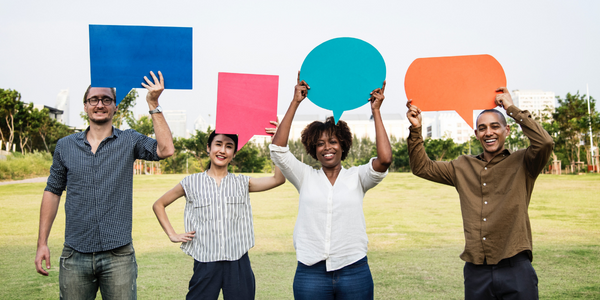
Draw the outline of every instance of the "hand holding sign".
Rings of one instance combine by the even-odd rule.
[[[164,88],[171,89],[192,89],[192,28],[170,27],[95,25],[89,25],[90,43],[90,59],[91,81],[93,87],[116,87],[117,98],[116,102],[117,106],[131,89],[138,87],[150,70],[161,71],[168,79]]]
[[[308,98],[319,107],[332,110],[336,123],[344,111],[357,108],[367,103],[370,98],[370,93],[375,89],[381,87],[386,75],[386,67],[382,56],[372,45],[359,39],[344,37],[330,40],[323,43],[312,50],[305,59],[301,68],[300,79],[306,82],[311,88],[308,92]]]
[[[415,60],[408,68],[405,79],[405,91],[408,99],[412,99],[413,104],[423,111],[435,111],[454,110],[473,128],[472,111],[477,110],[496,108],[495,99],[497,88],[506,86],[506,79],[502,67],[495,58],[489,55],[472,55],[467,56],[420,58]]]
[[[216,128],[216,133],[221,134],[238,134],[238,150],[242,148],[254,135],[265,135],[265,128],[277,128],[270,121],[277,120],[278,76],[230,73],[219,73],[217,101]]]

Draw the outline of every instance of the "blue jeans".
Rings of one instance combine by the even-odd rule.
[[[374,286],[372,276],[368,264],[367,256],[358,261],[341,269],[329,272],[326,271],[326,262],[322,261],[312,266],[307,266],[299,262],[298,263],[293,285],[294,297],[297,300],[324,300],[329,299],[344,300],[357,299],[355,300],[374,299]]]
[[[137,299],[137,293],[136,281],[137,275],[137,266],[134,249],[131,243],[127,245],[108,251],[89,253],[81,253],[65,245],[60,258],[60,270],[59,274],[60,294],[60,299],[77,299],[75,300],[95,299],[99,287],[104,300],[116,299]]]

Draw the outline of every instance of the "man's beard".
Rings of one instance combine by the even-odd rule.
[[[93,116],[93,114],[89,116],[88,116],[90,123],[93,123],[97,125],[102,125],[107,123],[111,121],[112,121],[112,117],[115,115],[113,114],[112,116],[108,117],[101,119],[95,119],[91,116]]]

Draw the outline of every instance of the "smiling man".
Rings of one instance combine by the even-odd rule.
[[[421,133],[421,110],[408,101],[407,117],[411,123],[408,147],[411,169],[414,174],[425,179],[455,187],[459,194],[465,237],[465,248],[460,257],[466,262],[464,269],[465,299],[538,299],[537,276],[531,264],[532,258],[532,237],[528,209],[535,180],[546,164],[551,154],[554,144],[552,138],[539,124],[534,121],[528,111],[522,111],[513,105],[512,98],[505,87],[497,89],[496,104],[504,108],[509,116],[513,118],[521,127],[531,144],[528,148],[512,152],[504,148],[505,140],[511,130],[503,114],[496,110],[485,110],[478,117],[475,133],[483,148],[483,153],[476,155],[463,155],[452,161],[431,161],[426,154]]]
[[[64,248],[60,257],[59,278],[61,299],[95,299],[99,287],[104,299],[136,299],[137,266],[132,240],[132,207],[133,165],[136,158],[155,161],[171,156],[174,151],[171,133],[158,104],[158,99],[164,88],[163,75],[158,71],[159,79],[151,71],[152,81],[145,77],[146,82],[141,85],[148,89],[147,100],[152,118],[156,140],[130,129],[123,131],[113,127],[112,123],[117,107],[115,101],[115,89],[89,87],[84,96],[84,110],[89,118],[89,126],[84,132],[72,134],[58,141],[53,157],[53,162],[41,205],[38,243],[35,264],[38,273],[49,276],[42,262],[46,261],[46,268],[50,269],[50,252],[48,246],[48,237],[58,209],[62,192],[66,189],[65,211],[66,221]]]

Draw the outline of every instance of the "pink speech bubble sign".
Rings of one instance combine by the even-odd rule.
[[[457,56],[422,58],[417,59],[409,66],[405,78],[405,91],[408,99],[413,99],[412,103],[423,111],[436,111],[455,110],[473,129],[473,120],[472,115],[474,110],[481,110],[495,108],[496,89],[500,87],[506,87],[506,78],[503,68],[495,58],[489,55],[470,55],[466,56]]]
[[[216,133],[223,134],[238,134],[238,151],[255,135],[267,135],[264,128],[275,128],[269,121],[277,121],[278,75],[263,75],[232,73],[227,73],[219,72],[218,79],[217,110],[216,117]]]

